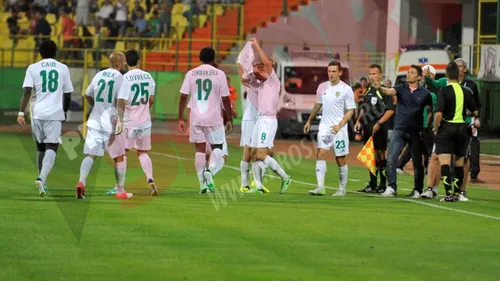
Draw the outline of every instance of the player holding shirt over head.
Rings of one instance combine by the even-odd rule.
[[[42,60],[29,66],[23,83],[23,96],[21,100],[20,110],[18,114],[17,122],[21,127],[26,125],[24,117],[26,108],[32,93],[32,89],[36,90],[31,101],[31,120],[32,134],[37,146],[37,155],[38,177],[34,183],[39,191],[39,195],[43,197],[48,195],[48,190],[46,184],[47,178],[54,164],[58,147],[61,142],[61,135],[62,123],[66,118],[66,113],[70,105],[73,88],[68,67],[54,59],[57,51],[57,44],[50,40],[41,42],[39,49]]]
[[[153,165],[148,153],[151,148],[151,129],[152,125],[151,118],[150,109],[154,102],[155,88],[155,82],[150,74],[140,69],[140,56],[138,50],[128,50],[125,55],[129,70],[123,77],[122,85],[118,93],[118,109],[120,118],[119,129],[123,129],[126,152],[135,147],[142,168],[146,176],[149,189],[150,195],[157,196],[158,192],[153,175]],[[126,157],[124,162],[126,163]]]
[[[289,187],[292,179],[281,167],[277,161],[268,155],[270,149],[272,149],[277,129],[277,113],[280,91],[280,81],[273,68],[273,63],[266,55],[259,45],[256,39],[252,38],[250,41],[255,52],[260,59],[261,63],[254,65],[253,70],[255,76],[262,84],[257,93],[258,98],[257,107],[259,115],[255,125],[251,139],[251,146],[256,152],[256,160],[252,165],[253,174],[256,187],[247,192],[265,193],[270,192],[262,185],[262,171],[268,167],[280,176],[282,181],[280,193],[285,193]]]
[[[319,127],[317,149],[316,174],[318,186],[316,189],[308,191],[312,195],[325,195],[325,175],[327,170],[326,159],[326,154],[333,146],[339,170],[339,186],[338,191],[332,196],[345,196],[348,176],[348,168],[345,156],[349,154],[349,141],[347,123],[353,116],[356,105],[352,88],[341,80],[342,70],[341,62],[336,61],[331,61],[327,68],[329,80],[319,85],[317,92],[317,101],[313,108],[310,116],[304,127],[304,133],[308,133],[312,122],[319,111],[323,108],[323,112]]]
[[[86,180],[95,160],[99,156],[103,156],[105,149],[115,162],[115,177],[117,182],[117,186],[124,186],[125,178],[124,160],[125,144],[123,139],[114,135],[115,130],[114,121],[118,119],[116,107],[117,93],[121,86],[123,78],[122,73],[126,66],[124,53],[119,52],[113,52],[109,58],[110,66],[109,68],[99,72],[95,75],[86,91],[86,99],[92,106],[92,110],[87,123],[87,131],[84,148],[84,154],[86,155],[81,164],[79,181],[76,188],[76,195],[78,199],[84,199]],[[117,198],[126,197],[122,195],[117,195]]]
[[[200,193],[215,192],[214,175],[223,167],[223,154],[222,150],[225,139],[225,133],[223,121],[221,114],[221,103],[222,103],[228,120],[227,127],[227,133],[232,133],[232,112],[227,81],[225,73],[215,67],[215,51],[209,47],[205,47],[200,52],[200,60],[203,64],[189,71],[185,77],[180,91],[181,95],[179,106],[179,118],[178,129],[180,133],[185,134],[186,132],[185,123],[183,117],[188,95],[192,95],[189,103],[191,108],[190,115],[189,138],[190,142],[195,144],[196,151],[195,156],[195,165],[200,185]],[[212,150],[210,164],[207,168],[206,162],[206,143],[210,143]]]

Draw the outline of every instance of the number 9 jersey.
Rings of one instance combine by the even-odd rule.
[[[63,108],[63,94],[73,92],[73,88],[68,67],[64,64],[52,59],[44,59],[36,63],[30,65],[26,71],[26,75],[23,84],[23,88],[34,88],[36,93],[32,96],[31,105],[31,118],[41,120],[52,120],[61,121],[65,120]]]
[[[189,71],[185,77],[180,92],[185,95],[192,95],[189,104],[191,109],[190,118],[191,126],[200,126],[207,127],[223,125],[223,119],[221,115],[221,109],[222,97],[229,96],[229,90],[226,76],[224,72],[208,64],[204,64]]]
[[[127,104],[124,119],[124,128],[131,130],[150,128],[152,125],[150,111],[150,99],[155,93],[155,82],[149,73],[146,72],[139,69],[134,69],[127,72],[123,77],[123,81],[118,94],[118,99],[123,99],[127,100]]]

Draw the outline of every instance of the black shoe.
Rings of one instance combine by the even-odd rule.
[[[372,185],[366,185],[368,186],[363,189],[357,191],[359,192],[366,193],[375,193],[377,188],[375,187],[370,186]]]
[[[386,186],[380,186],[376,188],[375,192],[378,193],[384,193],[386,189]]]

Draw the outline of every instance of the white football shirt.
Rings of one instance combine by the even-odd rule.
[[[354,100],[354,94],[351,87],[341,80],[337,85],[334,86],[328,81],[319,85],[317,92],[317,103],[322,104],[322,116],[319,127],[324,130],[330,131],[330,127],[333,126],[338,125],[342,120],[346,111],[352,109],[356,109],[356,104]],[[345,125],[342,129],[347,128]]]
[[[74,91],[68,67],[64,64],[52,59],[44,59],[36,63],[30,65],[27,70],[23,84],[23,88],[29,87],[34,88],[35,92],[31,100],[31,111],[32,119],[47,120],[57,120],[61,121],[65,119],[63,108],[63,93],[70,93]]]
[[[150,110],[149,97],[155,95],[155,82],[149,73],[138,69],[134,69],[127,72],[123,77],[123,81],[118,94],[118,98],[127,100],[124,118],[124,127],[130,129],[144,129],[152,126]]]
[[[99,72],[95,75],[87,89],[86,95],[94,98],[94,105],[88,120],[87,127],[106,132],[112,132],[112,121],[117,115],[116,105],[117,93],[121,86],[123,78],[122,74],[118,71],[110,68]]]

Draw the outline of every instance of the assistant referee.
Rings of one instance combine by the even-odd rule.
[[[442,179],[446,192],[446,196],[440,201],[451,202],[459,201],[459,196],[461,187],[464,177],[464,158],[467,148],[467,134],[466,111],[469,110],[476,119],[474,125],[479,127],[480,123],[477,117],[478,113],[476,104],[474,100],[472,92],[458,83],[459,72],[459,68],[456,62],[450,62],[446,69],[446,76],[448,79],[448,85],[441,90],[438,95],[438,104],[434,121],[434,131],[436,134],[436,154],[438,154],[439,160],[441,167]],[[450,169],[451,159],[452,155],[455,155],[455,161],[454,176],[452,177]]]

